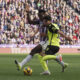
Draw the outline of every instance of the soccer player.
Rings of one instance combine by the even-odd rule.
[[[45,66],[42,66],[46,72],[45,73],[46,74],[50,74],[50,72],[48,70],[46,62],[42,60],[43,55],[42,50],[43,52],[42,46],[40,44],[33,49],[32,50],[28,56],[20,62],[19,63],[16,59],[15,62],[17,66],[18,70],[22,70],[21,69],[23,66],[25,64],[29,61],[31,60],[34,55],[34,54],[39,53],[40,54],[39,57],[40,63],[44,65]],[[60,56],[56,56],[59,58],[55,59],[62,65],[63,69],[62,70],[64,69],[63,64],[64,64],[63,60],[61,63],[60,60],[61,59]],[[43,43],[44,48],[45,47],[45,49],[48,44],[48,40],[46,45],[45,43],[45,45]],[[45,35],[46,35],[46,34],[45,33]],[[40,55],[41,55],[41,56],[40,57]],[[46,70],[47,70],[48,71],[46,71]]]
[[[35,34],[33,35],[34,36],[39,30],[41,33],[40,34],[41,34],[41,42],[35,48],[34,47],[26,58],[21,61],[21,62],[18,62],[16,59],[15,62],[16,63],[18,70],[21,70],[22,67],[23,67],[23,65],[30,61],[34,55],[34,54],[37,54],[37,53],[43,53],[43,52],[46,48],[48,44],[48,41],[46,41],[46,38],[44,39],[44,37],[42,37],[44,35],[44,33],[46,33],[46,30],[45,27],[42,29],[41,25],[42,25],[42,21],[44,16],[46,15],[46,13],[45,10],[42,10],[42,9],[41,10],[40,9],[38,14],[40,19],[36,21],[32,21],[32,20],[30,20],[30,18],[29,18],[29,11],[28,11],[27,16],[28,16],[28,20],[30,24],[39,24],[40,25],[40,28],[38,28],[38,30],[35,32]],[[41,56],[39,55],[39,60]],[[42,33],[41,31],[43,31]],[[42,30],[41,29],[42,29]]]
[[[67,64],[62,61],[62,57],[59,55],[60,56],[55,56],[55,54],[59,51],[60,47],[60,41],[59,37],[60,35],[66,39],[70,41],[72,41],[72,39],[68,36],[67,36],[61,31],[60,30],[57,24],[51,22],[51,17],[49,16],[45,16],[43,20],[44,25],[47,27],[47,31],[48,41],[49,43],[46,49],[44,54],[41,55],[45,57],[42,57],[41,61],[40,61],[44,70],[44,72],[40,74],[48,74],[49,76],[50,72],[51,71],[49,71],[47,66],[45,62],[47,60],[52,60],[52,59],[57,61],[58,62],[62,65],[62,72],[64,72],[64,70],[67,66]]]

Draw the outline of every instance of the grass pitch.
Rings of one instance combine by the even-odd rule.
[[[69,63],[69,65],[67,69],[66,68],[65,72],[62,73],[61,70],[61,66],[54,61],[53,60],[49,61],[49,62],[48,66],[51,72],[51,75],[40,75],[40,74],[43,70],[41,66],[37,57],[37,55],[35,56],[34,57],[27,65],[24,66],[30,66],[32,68],[33,72],[31,76],[24,76],[23,72],[21,71],[17,71],[16,66],[14,63],[15,58],[16,59],[19,61],[20,61],[26,57],[26,55],[1,55],[0,53],[0,80],[80,80],[80,55],[63,55],[63,60],[68,63]]]

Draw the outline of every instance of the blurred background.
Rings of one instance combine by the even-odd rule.
[[[39,25],[35,25],[29,24],[27,16],[27,12],[29,9],[30,15],[29,13],[31,20],[37,20],[39,19],[38,15],[38,11],[39,9],[43,9],[48,12],[47,13],[51,15],[52,19],[52,21],[58,24],[60,28],[65,34],[70,36],[73,40],[73,41],[74,42],[70,43],[64,39],[65,38],[60,37],[61,41],[60,44],[63,45],[80,45],[80,0],[0,0],[0,44],[2,45],[7,44],[5,45],[14,44],[38,44],[40,41],[40,36],[39,32],[33,37],[30,36],[33,35]]]

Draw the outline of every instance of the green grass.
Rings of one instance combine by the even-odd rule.
[[[64,61],[69,63],[69,65],[67,69],[66,69],[64,73],[61,72],[61,66],[54,61],[49,61],[49,65],[48,63],[49,66],[48,66],[52,74],[50,76],[48,75],[40,75],[40,71],[41,72],[43,71],[40,64],[38,58],[37,60],[37,56],[36,56],[26,65],[29,66],[32,68],[33,72],[31,76],[24,76],[23,72],[21,71],[17,71],[16,66],[14,63],[15,58],[16,59],[20,61],[27,55],[8,55],[4,54],[6,55],[0,55],[0,80],[80,80],[80,55],[63,55],[63,59]]]

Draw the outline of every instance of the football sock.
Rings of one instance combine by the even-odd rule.
[[[60,64],[62,65],[60,66],[64,66],[64,62],[62,61],[55,60]]]
[[[32,59],[32,55],[29,54],[26,58],[21,61],[23,62],[20,62],[20,66],[23,67],[23,65],[30,61]]]
[[[48,71],[48,67],[45,61],[42,60],[43,57],[40,55],[38,55],[38,57],[40,61],[40,63],[44,71]]]
[[[56,57],[56,61],[60,64],[62,65],[60,66],[64,66],[64,61],[63,63],[62,56],[60,55],[59,55]],[[60,57],[60,56],[61,56],[61,60]]]
[[[48,66],[48,59],[46,62]]]

